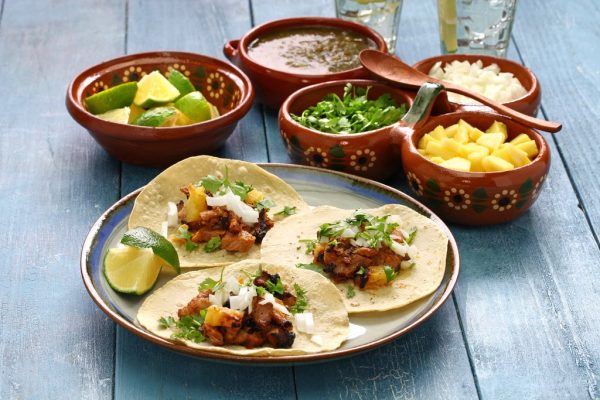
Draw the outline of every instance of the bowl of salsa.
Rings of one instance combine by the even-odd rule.
[[[271,21],[253,28],[240,39],[227,42],[224,47],[224,54],[234,63],[247,73],[255,87],[257,100],[271,108],[278,109],[285,99],[296,90],[306,86],[332,80],[368,78],[368,72],[361,67],[358,56],[361,50],[371,48],[387,52],[387,47],[382,36],[373,30],[363,25],[335,18],[313,17],[300,17]]]

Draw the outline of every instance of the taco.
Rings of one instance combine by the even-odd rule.
[[[386,205],[375,209],[359,210],[348,210],[325,206],[318,207],[307,213],[290,217],[269,232],[264,239],[261,248],[261,259],[265,262],[277,262],[319,272],[333,281],[342,293],[348,313],[356,313],[388,310],[402,307],[434,292],[440,284],[444,274],[448,239],[441,229],[431,220],[406,207],[399,205]]]
[[[197,270],[183,274],[170,281],[146,298],[138,311],[137,320],[143,327],[163,338],[176,341],[191,347],[216,352],[242,355],[265,356],[289,355],[322,352],[338,348],[348,335],[349,322],[342,298],[338,290],[329,280],[310,271],[262,263],[256,260],[247,260],[226,267]]]
[[[130,229],[141,226],[160,232],[174,243],[178,253],[181,267],[207,267],[228,265],[243,259],[259,259],[259,246],[266,232],[287,215],[304,210],[308,206],[293,188],[276,176],[251,163],[205,156],[199,156],[186,159],[173,165],[161,173],[146,186],[137,197],[128,222]]]

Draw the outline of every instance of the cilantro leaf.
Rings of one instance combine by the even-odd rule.
[[[219,249],[220,249],[221,242],[221,238],[218,236],[214,236],[209,239],[209,240],[203,248],[205,252],[210,253],[211,253]]]
[[[412,244],[416,236],[417,232],[417,227],[415,226],[410,229],[408,236],[405,240],[405,241],[408,245]]]
[[[223,181],[212,175],[209,175],[201,179],[201,184],[206,190],[212,194],[216,194],[219,190],[223,184]]]
[[[355,297],[356,293],[353,285],[351,284],[347,286],[346,297],[349,299]]]
[[[364,275],[367,271],[362,265],[356,273],[356,275]]]
[[[298,209],[294,206],[292,207],[286,206],[285,205],[283,210],[279,212],[274,214],[275,215],[280,215],[289,216],[295,214],[296,214],[296,209]]]
[[[384,265],[384,270],[386,277],[386,281],[389,282],[397,278],[398,274],[392,267],[386,265],[385,267]]]
[[[218,281],[215,280],[209,277],[200,283],[198,287],[198,291],[211,290],[212,290],[213,293],[223,288],[225,284],[223,280],[224,266],[221,271],[220,277]]]
[[[275,204],[272,200],[268,199],[265,199],[258,202],[257,202],[256,206],[256,210],[260,212],[263,209],[269,209],[275,206]]]
[[[299,263],[295,265],[297,266],[295,267],[305,269],[320,273],[320,274],[325,275],[325,273],[322,266],[318,264],[312,263]]]
[[[301,313],[305,311],[308,306],[308,300],[306,297],[306,291],[301,287],[298,284],[294,283],[294,288],[296,295],[296,303],[289,309],[292,314]]]
[[[316,240],[306,239],[302,239],[298,241],[301,243],[304,243],[306,246],[306,254],[311,254],[314,252],[316,244]]]
[[[282,282],[280,277],[278,275],[276,283],[271,282],[273,281],[268,280],[266,281],[267,291],[268,291],[273,294],[276,293],[283,295],[285,290]]]
[[[174,333],[170,336],[173,338],[177,338],[189,340],[198,343],[204,342],[206,339],[201,330],[206,314],[207,310],[201,310],[198,314],[185,316],[179,320],[175,320],[172,316],[167,318],[161,317],[159,320],[159,325],[161,329],[174,328]]]
[[[266,294],[267,290],[264,288],[260,286],[255,286],[258,296],[262,297]]]
[[[243,202],[248,197],[248,193],[253,190],[253,186],[247,185],[240,181],[236,181],[235,183],[231,183],[227,182],[229,187],[233,193],[239,197]]]
[[[178,228],[178,233],[177,231],[176,237],[185,240],[185,247],[188,252],[192,251],[198,248],[200,246],[199,245],[191,240],[192,239],[192,235],[188,230],[187,225],[183,225]]]

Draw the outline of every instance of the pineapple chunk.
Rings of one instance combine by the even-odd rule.
[[[462,119],[460,119],[458,123],[458,125],[463,127],[466,128],[467,132],[471,132],[470,131],[475,128],[474,127]]]
[[[387,278],[383,266],[373,266],[368,268],[368,279],[365,285],[364,289],[376,289],[383,286],[387,285]]]
[[[204,323],[207,325],[225,327],[229,328],[234,327],[240,327],[241,325],[244,314],[244,312],[231,309],[214,305],[210,305],[207,310]]]
[[[418,148],[417,150],[421,155],[426,156],[427,156],[427,153],[425,149],[423,148]]]
[[[418,148],[420,149],[424,149],[426,148],[429,141],[432,140],[438,140],[434,138],[429,134],[426,134],[421,137],[418,143]]]
[[[201,212],[207,210],[206,196],[204,187],[197,187],[192,184],[188,184],[187,188],[189,192],[189,196],[185,203],[184,209],[185,211],[185,217],[186,221],[194,221],[198,220]]]
[[[529,158],[532,159],[538,155],[539,151],[536,143],[534,140],[530,140],[530,141],[518,144],[516,147],[526,152]]]
[[[485,172],[482,165],[482,160],[488,155],[487,153],[477,152],[471,152],[467,157],[467,159],[471,162],[471,166],[470,171],[473,172]],[[487,152],[487,147],[486,150]]]
[[[430,140],[427,145],[426,150],[427,154],[431,156],[437,156],[446,159],[446,158],[450,158],[455,155],[454,154],[449,152],[444,146],[442,146],[441,142],[436,140]]]
[[[462,157],[467,158],[468,154],[475,153],[483,153],[486,155],[490,154],[490,150],[487,147],[476,144],[476,143],[471,142],[466,144],[462,146],[462,153],[459,155]]]
[[[506,140],[508,136],[507,132],[507,128],[505,124],[501,122],[497,121],[493,121],[495,122],[486,130],[486,133],[502,133],[504,140],[503,138],[504,142]]]
[[[436,156],[432,156],[434,157],[430,157],[429,160],[437,164],[440,164],[445,161],[444,160],[443,158]]]
[[[263,193],[255,189],[252,189],[247,195],[245,202],[246,203],[252,206],[254,206],[260,201],[264,200],[265,197]]]
[[[485,172],[494,172],[510,170],[514,168],[514,165],[507,161],[499,157],[491,155],[483,158],[482,162],[482,166]]]
[[[469,133],[469,137],[471,141],[475,142],[485,133],[483,132],[477,128],[472,128],[471,132],[470,130]]]
[[[454,137],[456,134],[459,127],[459,125],[458,124],[454,124],[446,128],[445,129],[447,137]]]
[[[454,138],[458,143],[465,144],[469,142],[469,133],[468,128],[464,125],[459,125],[459,126],[456,133],[453,138]]]
[[[516,146],[516,145],[527,142],[531,140],[527,134],[522,133],[510,141],[510,143]]]
[[[440,166],[451,169],[460,171],[469,172],[471,169],[471,162],[467,159],[460,157],[454,157],[441,163]]]
[[[527,153],[510,143],[505,143],[502,149],[508,158],[504,158],[513,164],[517,167],[520,167],[528,164],[531,162],[528,157]]]
[[[430,136],[437,140],[441,140],[448,137],[445,130],[443,126],[439,125],[433,130],[433,131],[429,133]]]
[[[503,134],[498,132],[499,133],[486,133],[482,135],[476,142],[478,144],[487,147],[492,151],[500,147],[500,145],[504,142],[505,138],[504,138]]]
[[[448,159],[457,156],[461,153],[462,149],[462,145],[455,140],[449,138],[445,138],[440,142],[442,146],[446,151],[445,153],[447,155],[442,157],[447,160]]]

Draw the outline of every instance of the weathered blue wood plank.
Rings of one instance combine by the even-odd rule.
[[[267,368],[252,368],[201,361],[163,350],[139,339],[122,329],[118,329],[116,357],[115,399],[178,398],[294,398],[293,370],[289,367]],[[251,27],[248,5],[247,1],[186,1],[168,2],[134,1],[129,3],[128,51],[132,53],[153,49],[188,50],[222,58],[222,44],[229,39],[238,38]],[[241,122],[233,135],[218,155],[253,161],[267,161],[266,143],[260,108],[255,106]],[[144,184],[159,171],[124,165],[122,179],[123,194]]]
[[[451,300],[433,319],[410,334],[376,351],[345,360],[307,367],[295,367],[296,385],[299,398],[426,398],[430,399],[465,398],[477,398],[477,393],[454,305]],[[292,16],[309,15],[335,16],[334,1],[279,2],[253,1],[253,8],[256,25],[269,20]],[[426,13],[418,13],[417,5],[407,2],[404,7],[398,47],[402,55],[426,46],[426,42],[418,40]],[[290,162],[280,135],[275,111],[265,111],[270,161],[275,162]],[[407,189],[402,180],[394,180],[397,185],[399,181],[402,189]],[[438,43],[433,41],[432,48]],[[414,40],[408,40],[409,35]]]
[[[228,40],[239,38],[251,27],[248,4],[244,1],[186,1],[158,2],[137,0],[129,2],[127,53],[133,53],[157,50],[174,50],[196,52],[225,60],[222,51],[223,44]],[[254,162],[267,161],[266,141],[260,106],[255,105],[246,116],[242,119],[224,147],[215,153],[216,156],[241,159]],[[158,173],[160,169],[141,168],[123,164],[123,195],[145,184]]]
[[[91,225],[118,197],[118,164],[109,158],[78,124],[70,118],[63,106],[67,83],[81,70],[101,60],[119,55],[122,51],[125,31],[123,1],[43,1],[5,0],[0,27],[0,97],[3,103],[0,118],[0,214],[2,236],[0,270],[0,399],[110,398],[112,393],[114,325],[92,302],[82,284],[79,272],[79,255],[82,241]]]

